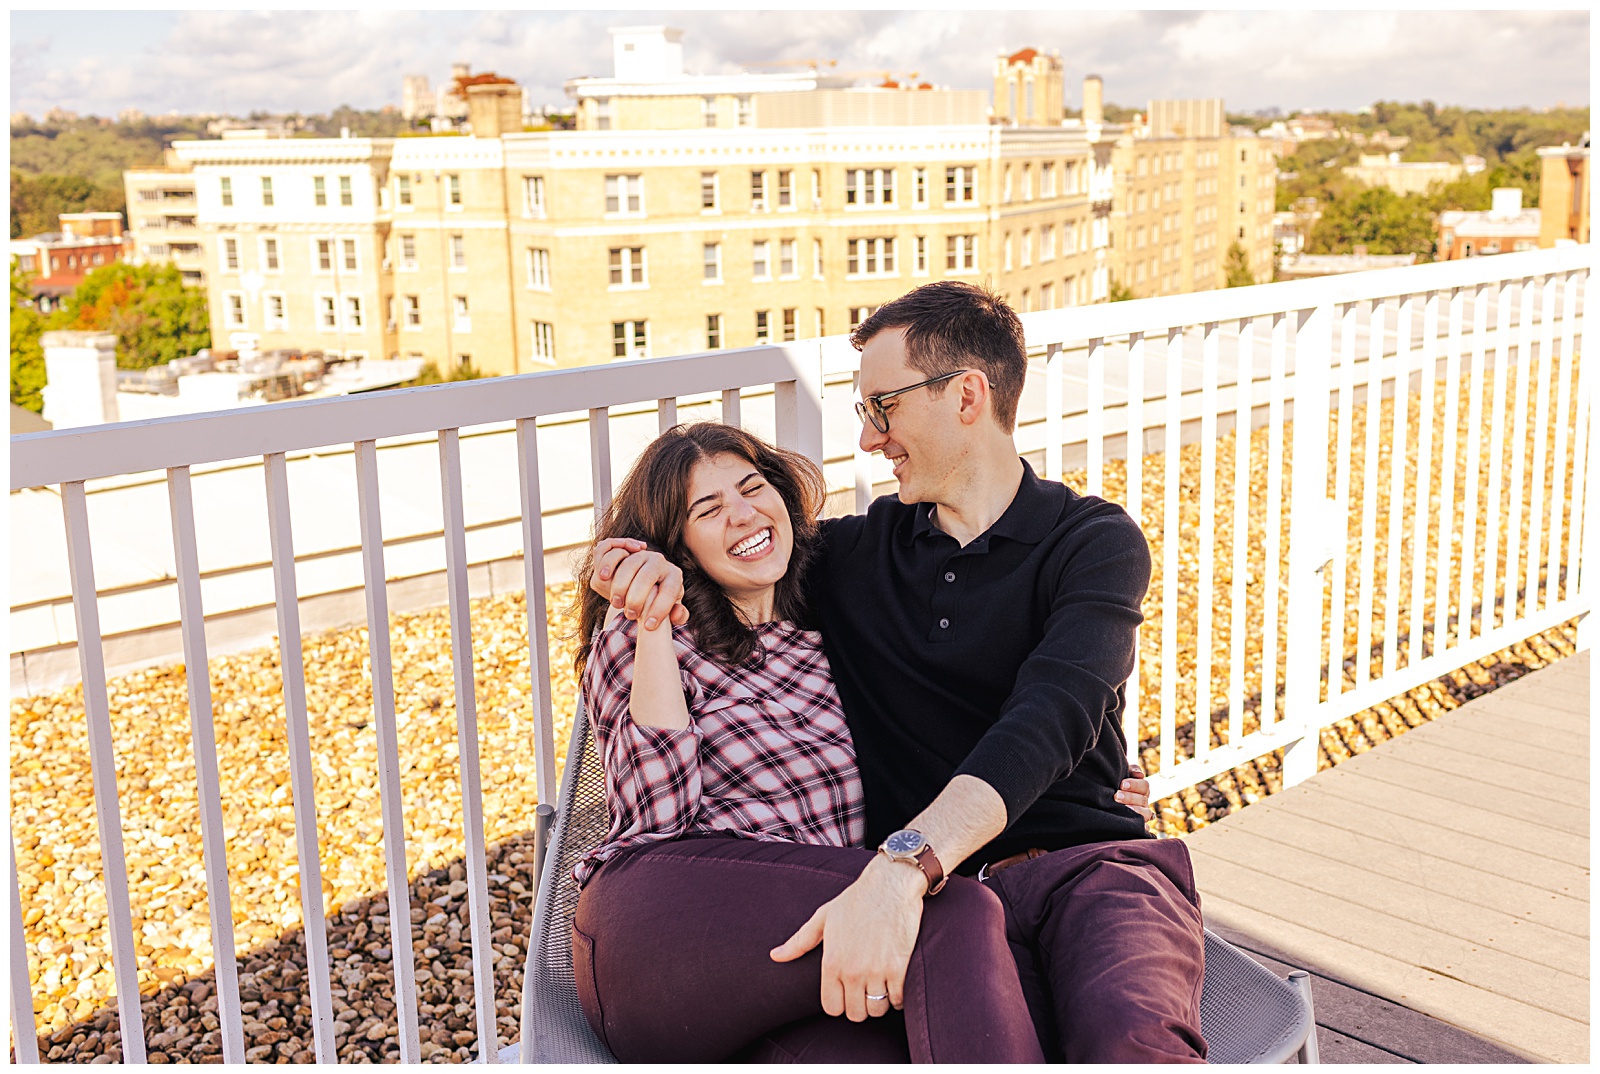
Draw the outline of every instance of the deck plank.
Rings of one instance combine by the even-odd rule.
[[[1586,653],[1550,665],[1187,837],[1209,927],[1246,949],[1310,971],[1330,1052],[1369,1062],[1587,1061],[1589,1057],[1588,658]]]

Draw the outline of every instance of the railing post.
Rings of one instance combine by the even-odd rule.
[[[1327,561],[1321,530],[1325,525],[1328,454],[1327,435],[1332,355],[1332,330],[1335,308],[1331,300],[1309,310],[1300,311],[1294,352],[1295,374],[1287,613],[1284,719],[1298,725],[1303,735],[1285,749],[1281,778],[1285,787],[1302,782],[1317,771],[1320,724],[1320,656],[1322,649],[1322,568]]]
[[[822,389],[823,385],[821,344],[816,341],[783,347],[795,371],[795,380],[775,384],[775,434],[779,445],[803,454],[820,465],[824,457],[822,425]]]

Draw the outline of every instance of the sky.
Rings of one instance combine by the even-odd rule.
[[[1061,52],[1069,107],[1081,103],[1081,78],[1092,71],[1104,78],[1106,101],[1141,108],[1150,98],[1223,97],[1229,110],[1356,109],[1378,100],[1421,101],[1481,108],[1589,103],[1591,19],[1587,8],[1534,11],[1121,11],[1050,9],[987,11],[918,5],[915,10],[487,10],[404,11],[352,10],[11,11],[10,110],[38,116],[53,107],[108,117],[130,107],[146,112],[326,112],[344,103],[363,109],[399,104],[402,75],[426,74],[435,85],[447,80],[453,61],[513,78],[530,90],[534,104],[565,105],[564,80],[613,73],[609,26],[664,24],[684,29],[685,66],[692,73],[736,72],[744,62],[835,58],[839,71],[910,73],[945,87],[991,89],[994,55],[1030,47]]]

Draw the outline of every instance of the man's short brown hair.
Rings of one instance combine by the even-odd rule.
[[[905,327],[906,364],[932,378],[964,368],[980,369],[991,385],[994,419],[1007,434],[1013,431],[1027,367],[1024,331],[1018,316],[997,294],[983,287],[959,281],[943,281],[925,284],[882,306],[852,332],[851,342],[858,350],[883,330]],[[929,388],[937,395],[948,385],[948,381]]]

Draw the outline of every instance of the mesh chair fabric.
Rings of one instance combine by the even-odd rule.
[[[1314,1029],[1313,1012],[1293,986],[1208,930],[1205,934],[1205,973],[1201,1005],[1202,1033],[1208,1043],[1208,1063],[1282,1063],[1292,1056]]]
[[[578,1000],[573,976],[570,927],[580,894],[572,870],[583,855],[603,841],[609,829],[604,776],[581,701],[576,714],[554,829],[541,878],[526,976],[523,1039],[535,1041],[531,1062],[612,1063],[617,1061],[591,1031]],[[1295,988],[1208,930],[1205,934],[1205,971],[1201,1007],[1201,1023],[1212,1063],[1281,1063],[1294,1053],[1314,1028],[1311,1012]]]

